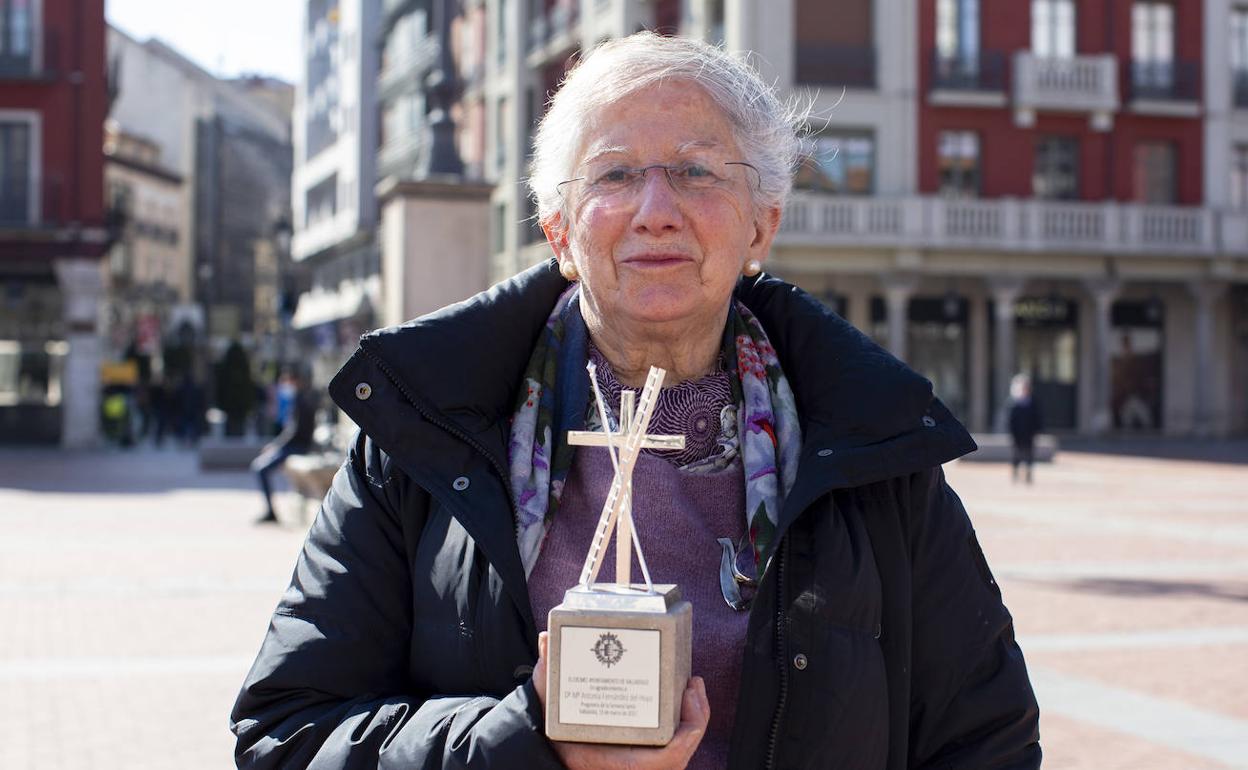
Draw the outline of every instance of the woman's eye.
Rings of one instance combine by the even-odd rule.
[[[605,172],[598,177],[598,184],[618,184],[626,182],[629,177],[629,173],[627,169],[623,168],[613,168]]]
[[[713,175],[707,167],[697,164],[690,164],[683,167],[684,176],[695,179],[712,177]]]

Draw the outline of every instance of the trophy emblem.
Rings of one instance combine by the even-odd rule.
[[[633,390],[622,391],[618,432],[612,432],[592,362],[589,371],[603,432],[569,431],[568,442],[575,445],[607,447],[615,473],[578,581],[548,614],[549,658],[547,671],[546,734],[551,740],[663,746],[670,741],[679,722],[682,696],[691,672],[692,605],[681,597],[678,586],[652,583],[632,518],[632,471],[641,449],[683,449],[685,437],[646,434],[666,371],[652,366],[639,400]],[[613,532],[616,537],[615,583],[597,583],[605,548]],[[632,583],[632,554],[636,553],[644,582]]]

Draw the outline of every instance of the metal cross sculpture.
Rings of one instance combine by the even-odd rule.
[[[622,390],[618,432],[612,432],[607,417],[605,403],[597,383],[595,365],[591,362],[588,367],[603,432],[568,431],[568,443],[574,445],[607,447],[615,472],[579,581],[581,587],[588,588],[596,581],[601,567],[601,555],[613,529],[616,533],[616,584],[620,587],[631,587],[631,554],[636,550],[648,592],[654,591],[632,520],[632,472],[640,449],[684,449],[685,436],[649,435],[645,432],[653,413],[666,371],[656,367],[650,368],[639,402],[635,403],[636,393],[631,390]]]

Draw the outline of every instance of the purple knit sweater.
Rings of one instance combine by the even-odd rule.
[[[708,730],[688,767],[697,770],[726,767],[749,612],[731,610],[723,599],[718,578],[722,550],[716,538],[727,537],[738,543],[745,532],[744,476],[739,460],[720,472],[695,474],[682,471],[665,460],[642,452],[633,473],[633,516],[652,579],[657,583],[676,583],[693,606],[692,672],[705,678],[711,714]],[[528,583],[533,612],[539,630],[546,630],[549,610],[561,602],[565,591],[576,583],[614,473],[607,450],[600,447],[578,447],[567,479],[560,505]],[[604,555],[601,579],[614,580],[614,536]],[[642,581],[640,567],[634,556],[633,582]]]

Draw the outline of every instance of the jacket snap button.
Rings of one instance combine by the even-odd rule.
[[[936,425],[935,419],[930,416],[925,415],[922,419],[923,425],[930,428]]]
[[[457,491],[464,491],[469,487],[470,483],[469,478],[462,476],[454,479],[452,486]]]
[[[361,382],[356,385],[355,392],[357,399],[362,400],[367,400],[371,395],[371,386],[365,382]]]
[[[800,653],[794,657],[793,664],[796,669],[801,670],[806,670],[808,663],[807,655]]]
[[[826,448],[818,450],[817,454],[820,457],[827,457],[832,455],[834,450]]]

